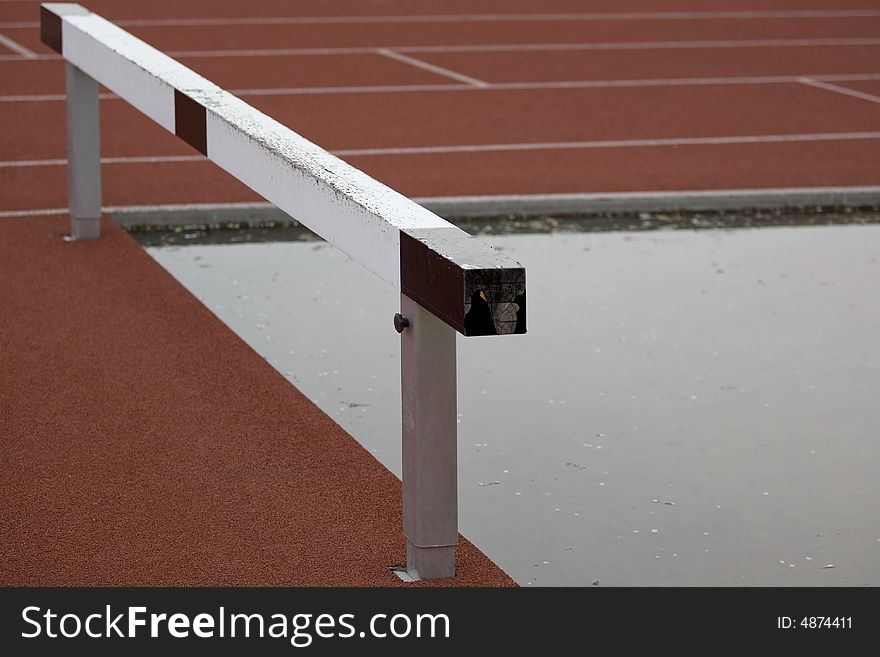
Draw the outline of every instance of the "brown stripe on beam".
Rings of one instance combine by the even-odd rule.
[[[41,5],[40,10],[40,38],[43,43],[58,53],[62,55],[62,22],[61,17]]]
[[[174,93],[175,115],[175,134],[204,155],[207,155],[206,112],[204,107],[175,88]]]
[[[401,231],[400,244],[401,291],[412,299],[460,332],[464,334],[464,308],[463,304],[464,286],[464,274],[462,269],[427,246],[425,242]]]
[[[461,333],[468,336],[526,333],[525,284],[525,270],[517,261],[495,251],[456,227],[427,229],[405,229],[400,233],[401,291]]]

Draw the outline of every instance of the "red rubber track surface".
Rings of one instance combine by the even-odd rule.
[[[871,94],[876,96],[880,96],[880,80],[875,80],[871,81],[851,81],[840,83],[837,85],[847,88],[865,93]]]
[[[405,561],[399,481],[206,309],[112,222],[105,220],[100,241],[65,243],[66,218],[5,219],[0,240],[0,305],[4,312],[0,330],[0,425],[2,429],[0,585],[367,585],[392,586],[403,584],[387,567]],[[459,543],[458,577],[438,584],[505,586],[513,582],[465,539]]]
[[[841,7],[820,2],[766,3],[658,2],[530,2],[322,2],[321,17],[374,16],[378,21],[231,25],[194,24],[127,27],[158,47],[178,51],[220,51],[223,56],[183,55],[181,61],[308,137],[405,194],[419,196],[504,195],[880,185],[880,167],[871,156],[880,130],[880,102],[846,95],[847,89],[877,96],[880,73],[880,42],[880,16],[754,16],[735,18],[696,16],[663,20],[632,14],[612,20],[493,20],[485,15],[617,12],[875,10],[875,3],[854,0]],[[58,60],[15,57],[0,62],[0,187],[6,212],[64,207],[63,165],[33,161],[65,159],[63,64]],[[109,205],[252,201],[257,197],[211,166],[196,162],[128,162],[104,165],[105,202]],[[192,150],[117,99],[102,100],[102,152],[105,157],[192,156]],[[318,12],[282,2],[90,3],[111,19],[192,19],[313,16]],[[1,33],[39,54],[49,51],[38,42],[38,30],[13,21],[36,18],[35,3],[0,2]],[[254,56],[241,48],[368,48],[362,52]],[[394,60],[369,48],[440,45],[440,52],[402,52],[416,63]],[[481,20],[402,22],[386,17],[419,15],[483,15]],[[682,139],[698,143],[628,145],[600,148],[578,142]],[[515,50],[516,44],[586,44],[590,50]],[[443,51],[442,47],[493,45],[514,46],[504,52]],[[475,88],[455,74],[491,84],[528,84],[529,88]],[[800,83],[801,76],[828,76],[836,91]],[[712,138],[749,138],[771,136],[771,142],[712,144]],[[536,151],[508,150],[510,144],[546,144]],[[492,152],[467,152],[470,146],[500,145]],[[418,66],[419,62],[448,69],[450,74]],[[557,88],[560,83],[576,83],[589,88]],[[857,142],[846,137],[852,133],[869,133]],[[764,43],[761,39],[782,39],[789,45]],[[434,147],[453,147],[453,152],[429,152]],[[362,149],[381,149],[369,155],[350,153]],[[800,134],[801,142],[774,138]],[[661,41],[663,48],[643,47]]]
[[[799,84],[752,85],[556,90],[507,90],[355,95],[253,96],[251,102],[329,149],[439,146],[659,139],[748,135],[824,134],[838,132],[843,122],[848,133],[880,131],[880,105]],[[659,146],[483,152],[352,155],[345,159],[407,195],[418,196],[586,191],[591,192],[638,190],[870,185],[878,182],[877,139],[747,144]],[[208,162],[112,163],[104,166],[104,201],[109,205],[198,202],[232,202],[257,200],[255,195]],[[192,155],[196,152],[119,100],[102,101],[102,152],[107,157]],[[0,160],[65,158],[63,102],[0,103],[0,120],[8,125],[39,121],[42,129],[12,133],[0,148]],[[8,209],[63,207],[66,201],[64,166],[0,167],[0,178]],[[437,114],[438,103],[450,111]],[[644,114],[646,103],[655,111]]]
[[[877,9],[875,0],[846,0],[845,4],[826,0],[739,0],[735,3],[722,0],[556,0],[442,0],[323,0],[319,3],[295,3],[288,0],[151,0],[147,1],[91,0],[86,4],[91,10],[111,19],[234,17],[254,17],[299,15],[308,16],[427,15],[491,13],[538,13],[594,11],[599,12],[633,12],[771,10],[849,8]],[[0,3],[0,17],[4,20],[33,20],[34,8],[41,0],[15,0]]]

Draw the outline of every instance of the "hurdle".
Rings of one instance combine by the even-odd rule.
[[[408,578],[416,580],[454,577],[458,532],[456,331],[467,337],[526,333],[525,267],[311,142],[146,43],[76,3],[42,3],[40,10],[41,40],[65,60],[70,237],[75,241],[100,238],[101,188],[98,84],[104,86],[400,292],[400,311],[392,318],[401,337],[403,532],[406,542]]]

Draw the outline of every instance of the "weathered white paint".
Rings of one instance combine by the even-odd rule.
[[[62,53],[63,57],[132,105],[167,130],[174,132],[174,117],[173,86],[156,74],[163,56],[157,51],[95,14],[62,17]]]
[[[180,90],[206,108],[207,157],[396,288],[400,286],[399,230],[450,227],[446,221],[337,158],[174,60],[95,14],[62,15],[62,56],[168,130],[174,132],[174,89]]]
[[[352,257],[389,284],[399,288],[399,230],[403,228],[449,227],[447,222],[401,195],[356,169],[230,94],[201,98],[209,108],[207,125],[209,158],[257,192]]]

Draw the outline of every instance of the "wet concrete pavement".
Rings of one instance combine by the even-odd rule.
[[[880,462],[880,303],[875,289],[880,276],[880,225],[725,230],[538,234],[483,237],[527,266],[530,287],[529,334],[501,339],[459,338],[460,518],[462,531],[522,585],[818,585],[877,585],[880,581],[880,480],[875,473]],[[398,308],[397,294],[327,244],[287,243],[150,248],[150,253],[234,330],[395,473],[400,473],[399,344],[390,320]]]

